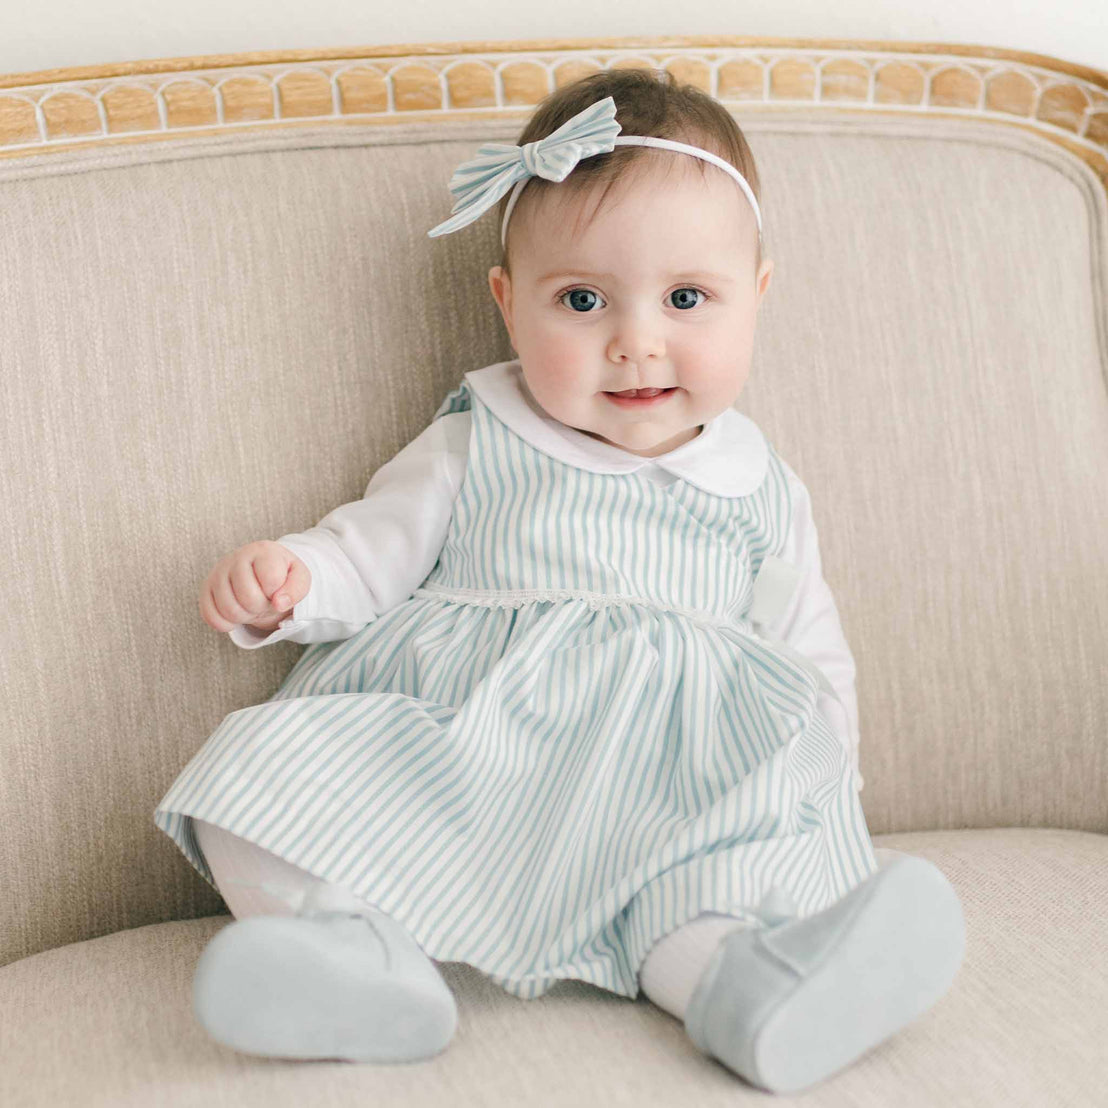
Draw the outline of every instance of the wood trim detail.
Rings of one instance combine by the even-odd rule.
[[[734,38],[658,38],[545,42],[432,44],[175,59],[73,70],[54,70],[0,78],[0,159],[78,148],[328,122],[382,124],[444,118],[473,120],[494,115],[523,119],[530,108],[555,88],[599,68],[639,67],[666,70],[706,91],[738,113],[802,108],[890,114],[961,116],[1025,127],[1061,144],[1093,166],[1108,190],[1108,73],[1044,56],[982,47],[945,44]]]

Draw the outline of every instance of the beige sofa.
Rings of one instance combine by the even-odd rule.
[[[921,1019],[809,1094],[777,1102],[825,1106],[1094,1106],[1108,1101],[1108,74],[1036,55],[925,44],[720,39],[478,44],[185,59],[0,79],[0,444],[4,549],[2,688],[9,715],[0,735],[0,1105],[24,1106],[545,1105],[741,1105],[767,1098],[694,1048],[679,1022],[650,1004],[568,981],[535,1002],[510,997],[466,964],[441,965],[461,1010],[457,1039],[433,1061],[390,1066],[287,1062],[241,1055],[212,1043],[192,1020],[189,987],[200,950],[230,919],[222,902],[151,819],[156,802],[225,714],[270,696],[303,648],[289,643],[245,652],[201,622],[197,588],[216,558],[243,542],[306,527],[363,491],[373,471],[421,431],[462,372],[512,356],[484,277],[498,242],[493,218],[443,240],[425,236],[449,211],[448,174],[484,140],[514,141],[528,108],[552,86],[597,65],[665,65],[717,95],[737,114],[759,159],[773,284],[761,310],[752,378],[737,406],[756,420],[812,491],[825,569],[857,660],[864,807],[875,845],[925,856],[947,873],[965,903],[967,958],[951,991]]]

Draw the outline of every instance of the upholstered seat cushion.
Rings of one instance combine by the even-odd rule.
[[[506,994],[468,964],[442,963],[442,972],[459,999],[459,1029],[448,1050],[427,1062],[386,1066],[271,1060],[238,1054],[209,1040],[191,1016],[191,977],[202,948],[231,918],[224,915],[145,926],[39,953],[0,969],[0,1102],[8,1108],[55,1108],[59,1105],[234,1108],[361,1104],[418,1106],[575,1105],[728,1105],[752,1103],[766,1097],[696,1050],[677,1021],[640,996],[633,1002],[581,982],[564,982],[536,1001],[523,1001]],[[925,856],[946,872],[963,901],[967,927],[967,958],[950,992],[922,1018],[832,1079],[803,1096],[774,1098],[775,1104],[932,1108],[936,1105],[1102,1105],[1108,1077],[1108,945],[1103,914],[1108,898],[1108,836],[1065,830],[1002,828],[985,830],[917,832],[875,836],[875,845]]]

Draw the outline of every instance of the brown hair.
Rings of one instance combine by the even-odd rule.
[[[609,95],[613,98],[621,134],[659,137],[698,146],[728,161],[744,176],[761,207],[759,178],[753,153],[737,122],[718,100],[690,84],[680,84],[670,71],[625,68],[601,70],[557,89],[539,103],[516,142],[519,146],[544,138],[587,107]],[[561,190],[559,196],[575,196],[600,183],[605,186],[592,216],[598,215],[616,179],[628,173],[648,155],[649,147],[626,145],[608,152],[581,159],[563,182],[552,182],[540,177],[529,177],[514,206],[500,263],[509,274],[508,250],[512,226],[526,197],[533,206],[553,187]],[[497,228],[501,226],[511,189],[497,206]],[[762,238],[760,234],[755,258],[755,275],[762,262]],[[702,159],[688,158],[704,172],[715,168]]]

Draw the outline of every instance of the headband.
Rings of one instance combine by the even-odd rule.
[[[762,217],[758,203],[748,182],[734,166],[711,152],[680,142],[649,136],[620,136],[614,99],[609,95],[589,106],[544,138],[524,145],[489,143],[478,148],[478,156],[459,165],[450,179],[449,188],[455,199],[451,217],[427,232],[430,237],[451,233],[474,221],[512,189],[501,227],[501,245],[505,244],[507,223],[520,193],[530,177],[537,176],[556,182],[562,182],[582,158],[612,151],[617,144],[651,146],[692,155],[719,167],[730,175],[740,187],[754,210],[761,239]]]

